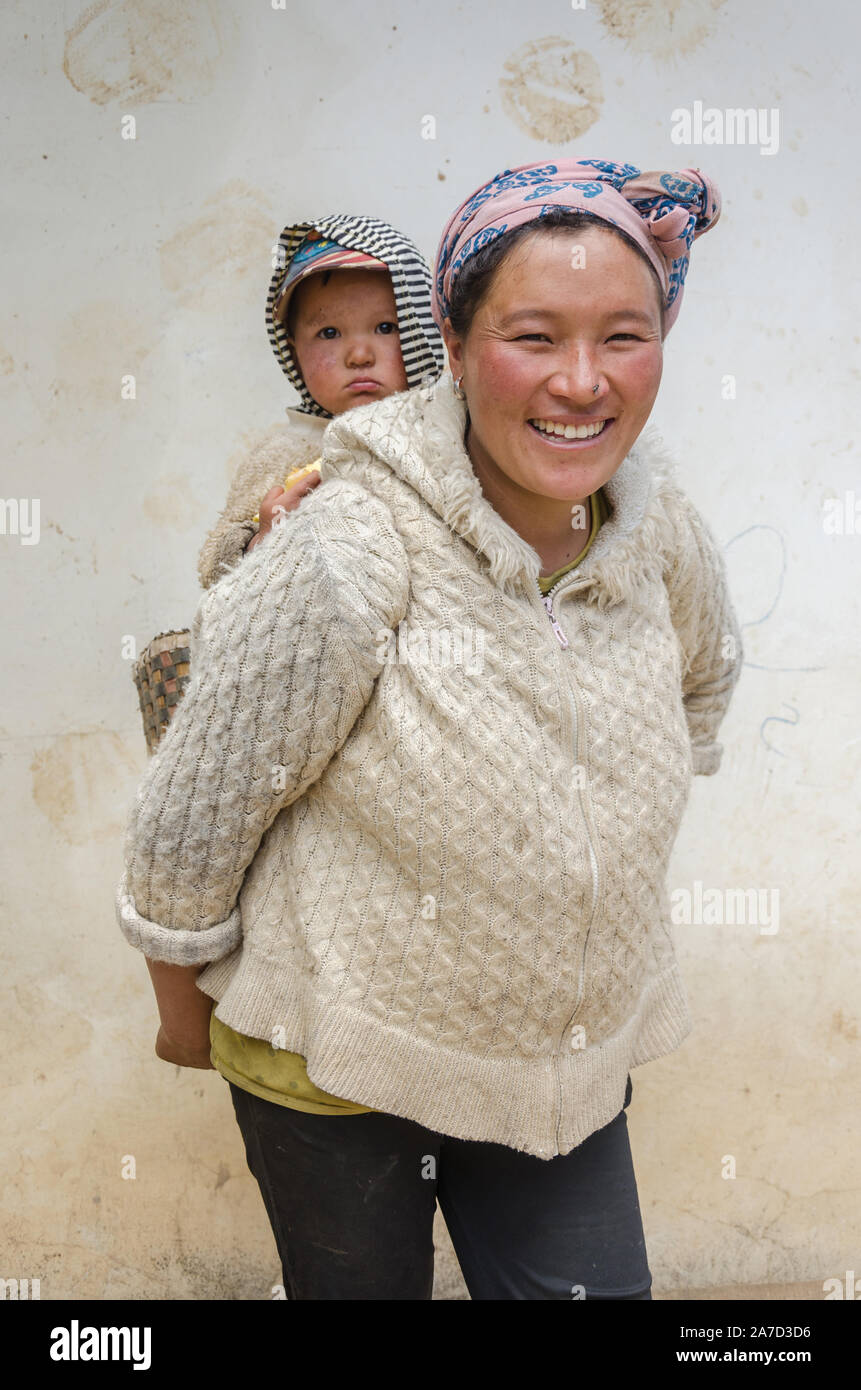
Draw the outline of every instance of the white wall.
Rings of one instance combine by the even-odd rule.
[[[278,1268],[258,1192],[247,1170],[225,1083],[214,1073],[181,1072],[154,1059],[155,1011],[143,960],[124,943],[112,915],[123,828],[146,755],[124,641],[189,623],[197,602],[196,554],[248,439],[280,419],[290,391],[270,352],[262,320],[271,246],[285,221],[341,209],[381,216],[411,234],[431,258],[446,215],[477,184],[506,166],[571,153],[668,169],[700,165],[723,189],[722,223],[695,246],[683,311],[667,342],[664,380],[653,417],[679,459],[684,482],[726,549],[749,659],[724,731],[725,762],[718,778],[697,780],[671,872],[671,887],[779,888],[780,930],[768,935],[754,926],[679,926],[677,940],[697,1026],[678,1053],[635,1072],[630,1125],[655,1288],[827,1279],[857,1264],[859,929],[857,917],[859,586],[860,533],[825,534],[823,504],[858,490],[858,350],[857,9],[729,0],[595,0],[578,10],[560,0],[473,4],[333,0],[274,9],[268,0],[118,0],[94,4],[7,1],[1,14],[4,72],[3,280],[9,312],[0,342],[4,499],[40,498],[40,542],[0,534],[3,583],[3,1074],[8,1142],[0,1277],[42,1277],[42,1297],[267,1297]],[[675,144],[670,137],[674,108],[777,108],[780,147]],[[136,400],[120,399],[123,375],[136,376]],[[136,1180],[120,1178],[125,1154],[137,1159]],[[136,139],[121,138],[122,117],[135,117]],[[721,1177],[725,1155],[735,1156],[736,1178]],[[424,117],[435,117],[436,139],[422,139]]]

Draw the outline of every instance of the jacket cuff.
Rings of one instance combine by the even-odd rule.
[[[723,746],[719,743],[714,742],[707,744],[692,744],[693,764],[693,775],[714,775],[720,768],[723,752]]]
[[[226,920],[205,929],[191,931],[165,927],[149,921],[137,912],[132,896],[127,892],[127,881],[125,875],[117,888],[115,901],[117,920],[126,939],[137,949],[150,959],[180,966],[204,964],[221,959],[235,949],[242,941],[241,915],[238,903]]]

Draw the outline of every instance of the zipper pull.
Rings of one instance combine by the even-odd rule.
[[[568,640],[565,635],[553,613],[552,606],[552,599],[548,596],[542,596],[542,601],[546,609],[555,634],[560,643],[563,648],[567,648],[569,644]]]

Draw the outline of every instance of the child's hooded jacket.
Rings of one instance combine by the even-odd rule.
[[[197,565],[202,587],[208,588],[239,560],[257,527],[252,520],[264,495],[291,472],[320,458],[323,434],[332,416],[310,396],[290,347],[284,325],[275,319],[274,309],[289,266],[303,241],[312,228],[348,249],[363,251],[386,264],[391,276],[398,319],[399,341],[409,387],[430,383],[438,378],[444,367],[444,346],[431,311],[431,278],[429,268],[412,241],[385,222],[373,218],[336,214],[313,221],[286,225],[279,238],[273,271],[266,299],[266,328],[272,348],[280,367],[301,398],[299,406],[286,408],[287,424],[276,428],[242,460],[232,481],[224,509],[202,546]]]
[[[304,1056],[311,1081],[327,1092],[463,1139],[493,1141],[545,1158],[566,1153],[620,1113],[630,1069],[674,1050],[691,1029],[686,994],[674,953],[665,874],[694,772],[714,774],[722,758],[717,732],[741,667],[741,644],[719,549],[696,510],[673,481],[660,442],[649,427],[603,489],[610,511],[586,557],[541,599],[538,555],[486,501],[464,446],[465,410],[447,373],[437,384],[348,411],[327,428],[320,484],[268,539],[201,599],[192,633],[192,681],[141,782],[128,828],[125,874],[117,893],[117,918],[128,940],[152,958],[183,964],[210,962],[198,978],[226,1025]]]

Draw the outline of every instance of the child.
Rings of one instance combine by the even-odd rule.
[[[323,433],[329,420],[342,412],[437,378],[443,367],[442,341],[431,314],[429,270],[414,244],[383,221],[337,214],[316,221],[287,225],[279,238],[280,267],[272,275],[266,303],[267,332],[278,363],[302,399],[299,406],[287,409],[288,423],[277,436],[254,449],[237,470],[222,514],[203,545],[197,566],[203,588],[208,588],[270,529],[275,506],[290,511],[320,481],[317,472],[296,480],[286,493],[282,485],[289,474],[319,460]],[[254,523],[261,498],[259,531]]]
[[[300,406],[287,409],[288,425],[250,453],[237,470],[224,509],[201,549],[197,570],[204,589],[210,588],[269,532],[277,512],[292,511],[321,480],[315,468],[328,420],[353,408],[437,379],[443,367],[442,341],[430,309],[430,271],[413,243],[382,221],[337,214],[312,223],[287,225],[279,238],[279,267],[272,276],[266,302],[267,333],[280,366],[301,397]],[[162,1019],[155,1050],[160,1059],[205,1070],[215,1064],[227,1078],[277,1102],[318,1113],[351,1113],[366,1110],[328,1095],[309,1082],[302,1057],[285,1051],[274,1053],[267,1042],[238,1035],[212,1016],[212,1000],[193,983],[199,970],[147,959]]]

